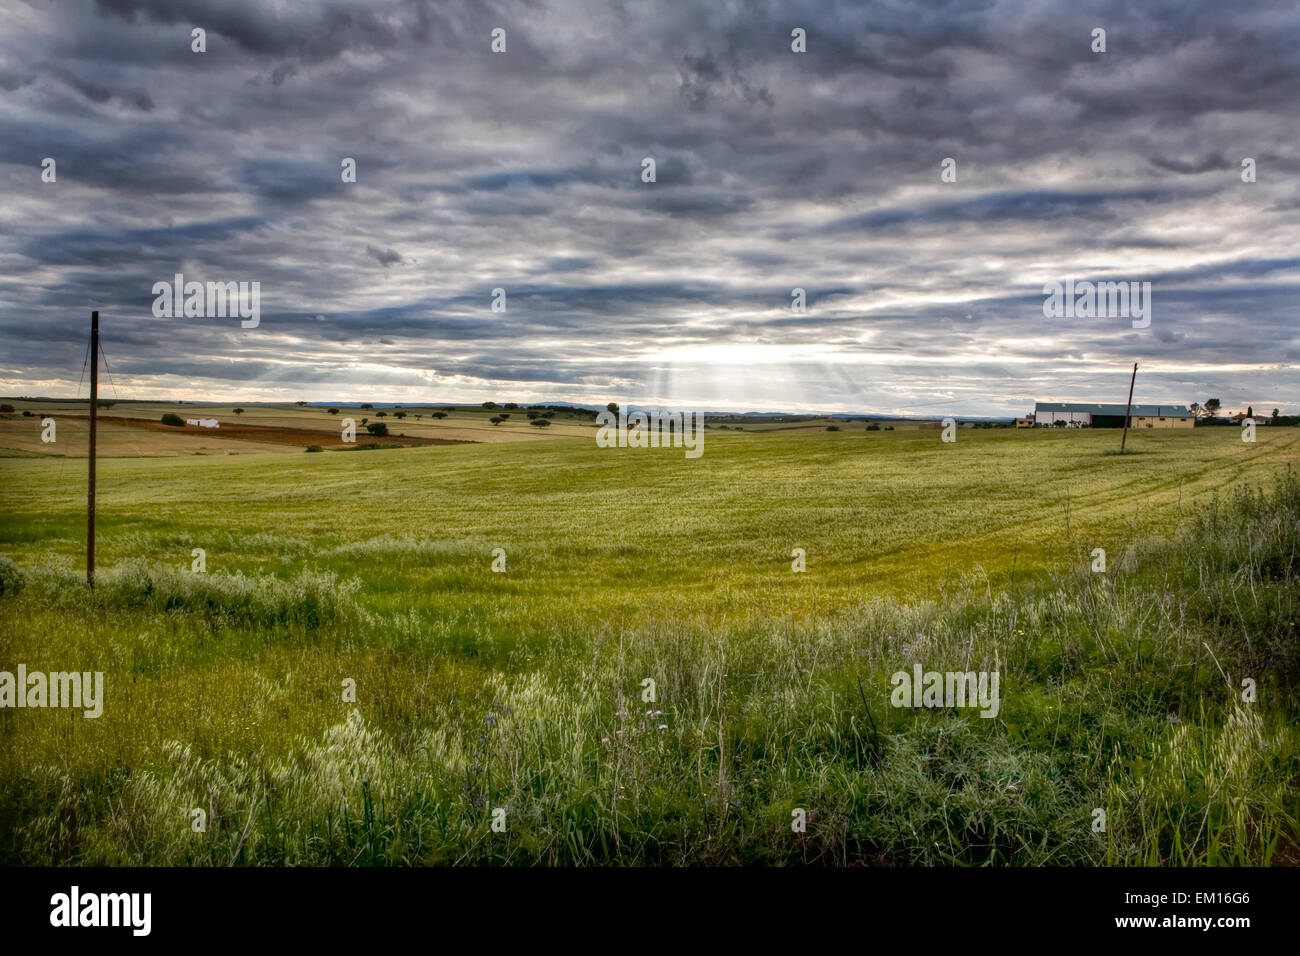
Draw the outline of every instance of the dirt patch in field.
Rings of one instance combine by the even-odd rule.
[[[97,415],[99,422],[163,433],[195,435],[200,434],[218,438],[300,446],[318,445],[325,449],[344,449],[354,447],[339,440],[339,432],[285,427],[222,422],[219,428],[215,429],[189,425],[181,426],[166,425],[160,421],[116,416]],[[363,429],[359,429],[356,444],[396,447],[463,444],[475,442],[463,440],[393,435],[378,437],[368,435]],[[88,419],[87,415],[71,416],[65,415],[61,417]]]

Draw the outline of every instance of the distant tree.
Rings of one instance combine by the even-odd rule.
[[[370,403],[364,403],[360,405],[360,409],[372,409],[373,405]]]
[[[111,408],[115,403],[109,400],[97,400],[97,407],[107,409]]]
[[[1272,419],[1276,420],[1280,415],[1280,411],[1278,408],[1274,408],[1272,412]]]
[[[884,431],[885,430],[890,431],[894,430],[894,426],[890,425],[885,427]]]
[[[447,417],[447,412],[438,411],[433,413],[432,417],[439,420],[443,419]]]
[[[418,413],[414,413],[414,418],[418,420],[422,418],[422,414]]]
[[[381,410],[381,411],[376,412],[376,417],[381,418],[387,417],[387,412]]]
[[[23,417],[33,417],[32,411],[28,410],[24,410],[22,413]]]
[[[324,452],[321,446],[317,444],[313,444],[308,446],[305,450],[309,453],[315,453]]]
[[[11,413],[15,410],[13,406],[8,404],[0,404],[0,413]]]
[[[183,427],[185,425],[185,421],[177,415],[173,413],[165,413],[161,418],[162,423],[166,425]]]
[[[612,413],[617,414],[619,410],[618,404],[614,402],[609,402],[606,407],[607,411]]]
[[[527,410],[526,415],[530,420],[534,420],[538,418],[539,414],[536,410]]]
[[[542,413],[541,417],[549,419],[554,417],[555,413],[554,411],[549,411],[549,410]]]
[[[550,420],[543,418],[537,418],[531,421],[532,426],[542,427],[546,427],[550,425]]]
[[[245,410],[241,406],[233,409],[234,414],[238,416],[243,414]]]
[[[841,428],[837,425],[828,425],[825,430],[829,431],[838,432]]]
[[[299,400],[295,404],[300,407],[304,407],[307,404],[306,401]]]
[[[1061,428],[1067,427],[1067,423],[1063,420],[1059,419],[1053,422],[1053,426]]]
[[[518,404],[514,402],[507,402],[504,407],[510,410],[514,410],[518,409]]]
[[[367,431],[373,436],[388,436],[388,429],[386,423],[380,422],[366,424]]]
[[[398,419],[404,419],[408,414],[404,411],[394,411],[394,417]]]
[[[495,402],[491,401],[486,402],[482,403],[482,407],[486,409],[494,409],[497,407]]]
[[[1254,416],[1253,410],[1253,406],[1248,405],[1246,413],[1246,418],[1253,418]]]
[[[333,415],[337,415],[339,412],[339,408],[328,408],[328,414]]]
[[[1213,418],[1217,415],[1221,408],[1221,404],[1219,398],[1210,398],[1203,404],[1203,410],[1209,418]]]
[[[369,420],[368,418],[364,417],[361,419],[361,423],[364,427],[365,426]]]
[[[503,420],[511,418],[510,413],[499,413],[499,417]]]
[[[503,419],[499,416],[494,416],[490,418],[490,422],[495,426],[500,424]]]
[[[1197,417],[1201,409],[1201,405],[1197,402],[1192,402],[1189,407],[1189,408],[1192,413],[1193,417]]]
[[[865,431],[877,431],[881,429],[880,425],[876,423],[866,425]]]

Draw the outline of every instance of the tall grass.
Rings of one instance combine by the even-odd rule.
[[[657,617],[630,627],[557,628],[552,646],[519,642],[494,654],[492,627],[389,607],[373,611],[361,586],[324,572],[192,575],[124,561],[89,594],[62,571],[0,564],[2,618],[28,653],[38,631],[55,626],[108,673],[108,705],[99,722],[53,713],[0,711],[0,863],[166,865],[599,864],[1196,865],[1298,863],[1297,623],[1300,619],[1300,481],[1289,474],[1267,491],[1239,491],[1205,509],[1172,538],[1128,548],[1104,575],[1090,572],[1085,554],[1070,570],[968,596],[909,603],[870,597],[824,613],[730,623]],[[969,711],[892,709],[888,675],[917,663],[929,670],[1000,670],[1003,701],[996,720]],[[339,548],[381,559],[442,552],[389,536]],[[341,701],[342,678],[357,680],[357,704]],[[791,831],[793,810],[807,811],[807,831]],[[1242,701],[1242,679],[1257,682],[1256,701]],[[505,832],[490,829],[496,808],[505,811]],[[204,833],[191,829],[195,808],[207,817]],[[655,701],[642,700],[644,679],[655,680]],[[1106,811],[1106,831],[1093,831],[1096,808]]]
[[[286,626],[313,628],[362,614],[355,598],[361,582],[354,580],[340,581],[334,572],[303,568],[290,581],[271,576],[249,576],[239,572],[195,573],[133,559],[121,563],[97,576],[94,589],[83,587],[81,575],[65,570],[41,568],[20,576],[31,597],[48,607],[104,613],[129,610],[192,615],[225,626],[272,628]]]

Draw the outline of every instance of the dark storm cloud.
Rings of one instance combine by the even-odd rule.
[[[177,226],[134,229],[104,229],[82,228],[44,234],[23,244],[18,251],[42,265],[132,264],[145,256],[155,260],[165,259],[170,255],[172,261],[178,261],[198,244],[211,244],[246,235],[263,224],[262,220],[251,217],[230,220],[204,221]]]
[[[74,392],[84,356],[85,313],[98,306],[124,385],[136,396],[308,398],[656,400],[746,407],[1015,412],[1033,398],[1088,398],[1136,356],[1150,372],[1143,400],[1192,401],[1211,383],[1227,402],[1284,403],[1296,385],[1300,153],[1293,142],[1300,92],[1300,13],[1268,2],[823,2],[378,2],[369,4],[105,0],[10,4],[0,34],[0,392]],[[152,285],[179,272],[199,281],[259,281],[263,318],[257,330],[218,320],[154,319]],[[1137,331],[1123,318],[1052,320],[1043,317],[1043,283],[1069,279],[1152,281],[1152,327]],[[1106,28],[1108,53],[1091,52],[1091,30]],[[495,27],[507,30],[507,53],[488,50]],[[190,52],[192,28],[206,30],[207,53]],[[794,28],[807,30],[807,54],[790,52]],[[40,181],[43,158],[57,160],[57,182]],[[1241,182],[1243,158],[1256,160],[1258,182]],[[943,159],[956,159],[957,182],[939,180]],[[357,182],[341,182],[342,160],[356,160]],[[807,312],[791,311],[793,288],[805,289]],[[506,290],[507,311],[491,311],[494,288]],[[655,159],[656,182],[641,181],[644,158]]]
[[[366,254],[377,261],[378,263],[386,268],[403,262],[402,256],[394,250],[378,248],[367,245],[365,249]]]
[[[107,103],[114,98],[123,103],[144,111],[151,111],[155,106],[148,94],[140,91],[118,91],[77,76],[70,71],[53,67],[50,72],[81,94],[96,103]]]
[[[97,0],[96,6],[103,14],[119,17],[129,23],[149,23],[166,25],[201,26],[211,34],[228,39],[244,51],[258,56],[277,57],[295,56],[313,59],[327,59],[348,51],[382,50],[396,45],[399,33],[386,19],[350,4],[330,6],[323,10],[314,10],[306,3],[283,9],[278,15],[265,3],[212,3],[205,0]]]
[[[261,199],[284,201],[290,203],[304,202],[321,196],[338,194],[339,176],[335,167],[319,162],[303,162],[255,160],[249,159],[231,172],[236,182]]]
[[[1057,221],[1069,218],[1080,218],[1116,220],[1126,215],[1125,204],[1155,202],[1172,198],[1172,190],[1123,190],[1106,193],[1063,193],[1038,190],[1023,192],[993,194],[956,202],[938,204],[924,208],[910,207],[884,210],[830,223],[823,227],[824,232],[831,233],[884,228],[913,224],[951,224],[957,222],[975,223],[1020,220],[1028,223]]]

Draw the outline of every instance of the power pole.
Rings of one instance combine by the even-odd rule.
[[[96,464],[96,431],[99,340],[99,314],[97,310],[92,312],[90,351],[91,355],[89,429],[87,565],[87,583],[93,590],[94,582],[95,512]]]
[[[1136,373],[1138,366],[1136,362],[1133,368],[1124,423],[1124,426],[1121,443],[1120,453],[1124,454],[1127,433],[1129,426],[1133,391]]]

